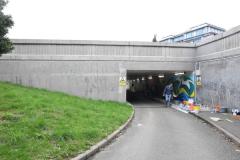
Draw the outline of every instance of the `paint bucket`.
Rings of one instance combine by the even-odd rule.
[[[200,106],[196,105],[198,106],[194,106],[193,109],[196,111],[200,111]]]

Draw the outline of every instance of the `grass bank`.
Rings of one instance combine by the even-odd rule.
[[[132,113],[132,109],[126,104],[119,103],[115,102],[97,101],[72,96],[62,93],[46,91],[46,90],[24,87],[12,84],[0,82],[0,159],[5,160],[20,159],[24,160],[31,159],[63,159],[75,156],[79,153],[83,152],[96,143],[111,133],[126,121]]]

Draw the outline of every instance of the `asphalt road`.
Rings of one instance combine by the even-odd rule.
[[[91,158],[91,160],[240,160],[240,148],[225,139],[226,138],[213,128],[191,115],[176,111],[170,108],[166,108],[155,102],[135,103],[136,112],[134,120],[128,129],[121,136],[116,139],[108,146]]]

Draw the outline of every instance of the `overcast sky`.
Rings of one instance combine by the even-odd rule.
[[[207,22],[227,29],[227,30],[240,24],[240,0],[164,0],[79,0],[9,0],[9,4],[4,10],[6,14],[11,14],[15,23],[8,36],[11,38],[32,39],[66,39],[89,40],[109,40],[132,41],[151,41],[155,33],[157,35],[158,40],[166,36],[183,32],[191,27]]]

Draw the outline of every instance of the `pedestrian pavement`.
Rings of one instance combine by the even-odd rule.
[[[240,146],[240,120],[235,119],[233,115],[230,113],[224,113],[205,111],[201,111],[198,113],[192,113],[178,107],[174,104],[173,103],[171,107],[177,110],[185,113],[189,113],[203,120],[216,128],[220,131],[224,133],[224,134],[238,145]]]
[[[231,113],[214,113],[207,111],[202,111],[197,114],[193,114],[200,118],[208,122],[212,125],[218,128],[219,129],[232,139],[240,145],[240,120],[236,120]],[[219,118],[218,122],[213,120],[217,118]]]

